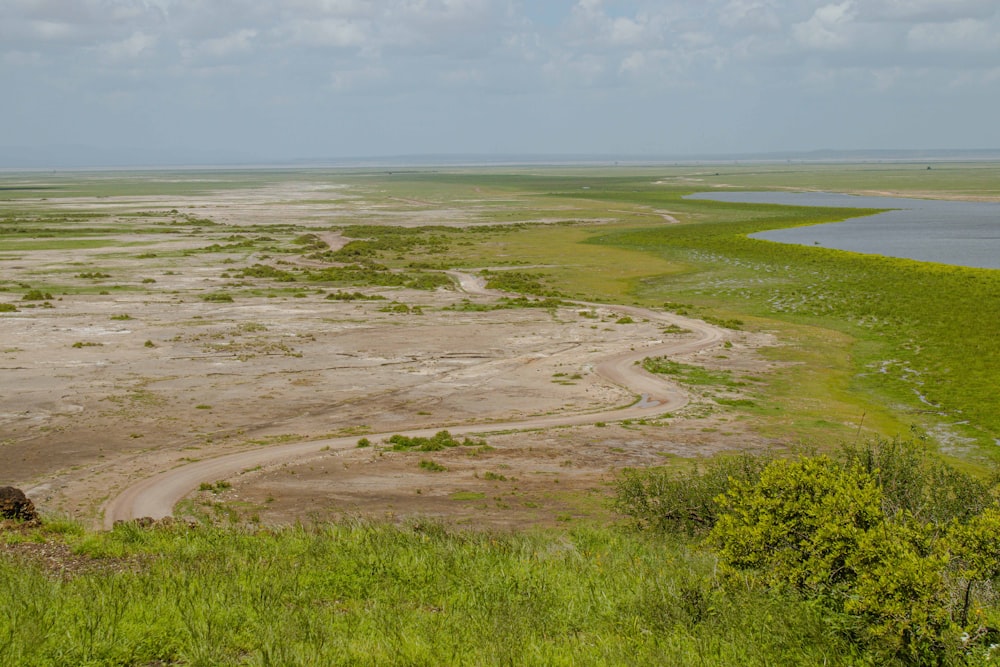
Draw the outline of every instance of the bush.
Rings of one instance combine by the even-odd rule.
[[[665,532],[692,534],[709,530],[716,522],[719,512],[718,500],[728,489],[732,481],[755,482],[770,458],[743,454],[738,456],[719,457],[689,471],[654,470],[627,470],[618,481],[614,505],[617,511],[633,518],[638,525]]]
[[[846,465],[858,467],[874,477],[883,493],[883,510],[890,519],[906,514],[911,514],[916,521],[942,526],[953,520],[965,521],[983,511],[991,501],[988,486],[983,482],[947,464],[938,458],[923,443],[898,439],[871,439],[859,445],[846,445],[842,451],[842,458]]]
[[[462,446],[469,447],[473,446],[482,447],[486,446],[485,440],[473,440],[467,437],[460,441],[455,439],[446,429],[429,438],[416,436],[412,437],[396,434],[390,437],[388,441],[394,451],[402,451],[415,450],[425,452],[442,450],[448,448]]]
[[[844,629],[883,661],[916,665],[941,664],[960,658],[960,635],[966,636],[965,650],[989,643],[993,637],[980,610],[992,600],[990,584],[1000,577],[1000,508],[990,504],[987,485],[935,458],[918,443],[877,440],[846,449],[840,462],[824,456],[774,461],[763,470],[757,482],[735,481],[720,502],[720,516],[706,543],[716,549],[725,578],[778,590],[791,588],[796,594],[814,600],[846,619]]]
[[[854,580],[857,573],[850,568],[849,562],[865,532],[883,522],[882,494],[874,478],[855,468],[847,469],[827,457],[811,457],[796,461],[775,460],[766,467],[756,481],[734,480],[728,492],[718,499],[721,514],[709,537],[709,544],[715,547],[725,571],[752,570],[768,585],[790,585],[800,591],[833,595],[843,583]]]

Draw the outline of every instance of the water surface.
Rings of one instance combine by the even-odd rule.
[[[774,204],[803,206],[894,209],[876,215],[853,218],[840,222],[768,231],[752,234],[752,238],[802,245],[814,245],[856,252],[970,267],[1000,269],[1000,203],[932,200],[890,197],[878,197],[816,192],[710,192],[691,195],[685,198],[737,203]]]

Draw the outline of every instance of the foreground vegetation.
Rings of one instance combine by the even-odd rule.
[[[1000,510],[990,484],[941,462],[919,442],[877,441],[844,449],[838,457],[804,456],[796,459],[722,458],[686,472],[633,471],[620,479],[615,504],[639,530],[611,526],[516,534],[454,531],[434,522],[413,520],[407,525],[348,523],[274,528],[182,524],[121,524],[109,533],[89,533],[65,521],[0,533],[0,601],[0,663],[7,665],[187,665],[438,664],[979,665],[995,658],[1000,612],[995,586],[1000,579]]]
[[[729,594],[710,586],[713,558],[684,544],[606,529],[584,529],[546,536],[451,533],[434,524],[415,523],[408,527],[360,524],[296,527],[252,532],[234,528],[173,526],[144,529],[128,524],[106,534],[64,533],[60,538],[71,546],[77,571],[44,570],[44,566],[0,557],[0,663],[7,665],[183,665],[452,664],[711,664],[715,665],[850,664],[857,653],[826,626],[820,612],[806,603],[757,591]],[[17,539],[44,539],[44,529]]]
[[[808,600],[824,611],[829,623],[874,661],[917,665],[978,664],[995,658],[1000,632],[996,629],[1000,606],[996,585],[1000,578],[1000,505],[997,501],[996,474],[987,482],[940,461],[923,443],[896,440],[877,440],[843,448],[837,457],[814,455],[790,459],[742,457],[715,460],[703,468],[681,472],[647,470],[625,473],[618,485],[617,507],[642,526],[663,534],[698,535],[718,559],[718,579],[727,590],[763,590],[796,600]]]

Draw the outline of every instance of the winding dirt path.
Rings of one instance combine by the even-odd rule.
[[[698,320],[636,307],[571,301],[575,305],[605,308],[626,315],[680,326],[694,333],[696,337],[644,345],[637,342],[633,348],[607,358],[596,366],[596,373],[642,397],[630,406],[577,414],[540,416],[518,421],[483,423],[447,427],[451,433],[458,436],[483,435],[499,431],[535,430],[557,427],[594,424],[598,422],[649,417],[677,410],[688,403],[687,392],[663,378],[649,373],[642,368],[641,361],[644,357],[684,354],[711,347],[723,339],[723,330]],[[246,469],[283,463],[335,449],[356,448],[357,435],[280,445],[238,452],[186,464],[140,480],[107,502],[103,508],[105,528],[111,528],[116,521],[143,517],[162,518],[171,515],[175,504],[204,482],[213,482],[231,477]],[[461,290],[470,294],[497,296],[503,293],[487,289],[481,277],[458,271],[448,271]],[[439,431],[440,427],[413,430],[397,429],[391,432],[366,435],[375,442],[401,432],[411,436],[428,437]]]

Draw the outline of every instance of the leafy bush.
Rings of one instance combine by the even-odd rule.
[[[495,271],[485,270],[481,273],[486,279],[486,286],[491,289],[522,294],[530,294],[540,296],[561,296],[558,292],[544,285],[540,275],[518,271]]]
[[[790,585],[800,591],[831,594],[844,582],[854,580],[858,574],[848,565],[865,532],[883,523],[882,494],[874,478],[857,468],[845,468],[828,457],[812,457],[795,461],[776,459],[762,471],[758,480],[733,480],[728,491],[718,499],[720,515],[709,537],[709,544],[716,548],[721,562],[727,571],[752,570],[767,585]]]
[[[342,301],[371,300],[385,300],[385,297],[380,295],[367,295],[358,291],[353,292],[337,291],[326,295],[325,299],[329,300]]]
[[[289,272],[269,266],[260,264],[254,264],[253,266],[246,268],[241,271],[241,276],[245,278],[249,277],[254,278],[271,279],[280,282],[296,282],[296,276]]]
[[[673,361],[667,357],[645,357],[642,362],[643,368],[649,372],[673,376],[677,381],[694,385],[716,385],[720,384],[734,387],[741,386],[741,382],[734,379],[731,372],[722,370],[711,370],[696,366]]]
[[[917,443],[878,440],[846,449],[840,462],[824,456],[774,461],[765,468],[756,482],[734,481],[720,502],[720,516],[706,543],[716,549],[722,571],[729,580],[758,583],[773,590],[789,588],[845,617],[844,629],[883,659],[916,665],[941,664],[957,657],[961,649],[959,636],[984,638],[992,636],[982,617],[968,614],[975,601],[978,612],[989,599],[989,583],[1000,577],[1000,508],[991,504],[986,485],[934,458]]]
[[[941,461],[923,443],[899,439],[888,440],[879,438],[856,445],[848,445],[843,448],[842,458],[846,466],[857,466],[874,477],[883,493],[883,510],[888,518],[895,518],[907,513],[919,522],[943,526],[953,520],[965,521],[982,512],[991,501],[987,484]]]
[[[748,456],[718,459],[691,471],[627,471],[618,481],[616,508],[643,526],[669,533],[707,534],[702,544],[716,552],[721,583],[730,591],[762,590],[773,596],[809,601],[823,609],[845,639],[850,640],[879,664],[956,664],[989,659],[1000,633],[992,629],[1000,615],[995,583],[1000,580],[1000,509],[986,483],[947,464],[918,442],[879,439],[843,448],[838,457],[814,456],[766,461]]]

